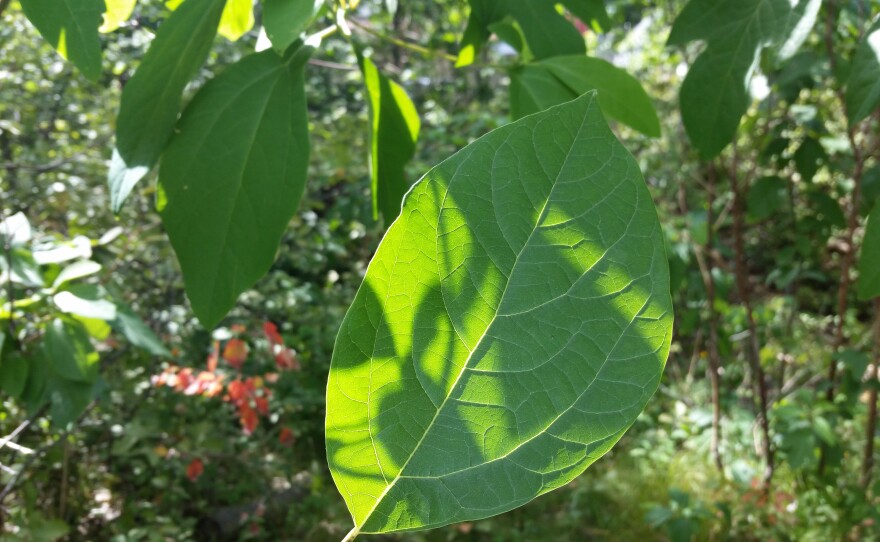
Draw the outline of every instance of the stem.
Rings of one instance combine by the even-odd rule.
[[[850,274],[854,261],[856,249],[854,241],[855,232],[859,224],[859,209],[861,201],[861,180],[868,155],[864,155],[856,140],[856,126],[848,126],[847,135],[855,163],[853,172],[854,188],[849,204],[844,244],[846,248],[841,261],[841,275],[838,291],[837,316],[832,343],[832,359],[828,368],[826,399],[829,403],[833,403],[835,396],[835,386],[837,374],[837,362],[836,355],[846,342],[844,330],[848,305],[848,295],[851,282]],[[835,4],[833,0],[826,2],[826,12],[824,41],[833,76],[837,66],[834,51]],[[821,446],[818,470],[820,476],[824,474],[826,463],[826,448]],[[842,89],[838,87],[836,93],[846,119],[846,101]]]
[[[720,357],[718,349],[718,317],[715,305],[716,295],[716,287],[713,274],[714,266],[711,256],[714,242],[714,213],[716,174],[714,164],[709,166],[708,177],[708,191],[705,250],[709,256],[707,270],[704,276],[709,307],[709,335],[708,346],[709,372],[711,387],[713,412],[712,429],[712,435],[710,447],[715,464],[719,471],[723,472],[723,463],[720,451],[721,424],[720,385]]]
[[[720,451],[721,428],[720,381],[720,368],[721,364],[718,346],[718,316],[715,305],[716,297],[716,285],[713,273],[715,267],[712,255],[714,244],[715,221],[714,210],[716,191],[716,179],[717,173],[714,163],[709,163],[706,174],[707,180],[706,188],[707,194],[706,241],[704,246],[694,245],[694,251],[706,292],[708,307],[708,318],[709,334],[707,345],[713,412],[710,450],[714,463],[719,471],[723,473],[723,463]]]
[[[357,536],[358,536],[360,532],[358,527],[356,527],[349,531],[346,535],[342,540],[341,542],[349,542],[354,541]]]
[[[730,169],[730,175],[734,199],[733,209],[734,231],[735,275],[738,293],[746,313],[749,332],[749,339],[746,351],[746,356],[751,366],[756,383],[758,414],[758,422],[762,431],[761,453],[766,463],[763,479],[764,489],[768,491],[774,472],[774,455],[771,442],[768,413],[768,396],[765,375],[760,360],[760,350],[756,323],[752,303],[752,294],[744,248],[745,212],[743,189],[740,185],[737,172],[736,153]]]
[[[453,62],[457,62],[457,57],[453,55],[424,47],[420,45],[412,43],[381,33],[354,19],[350,19],[350,23],[365,32],[373,36],[402,48],[410,50],[421,54],[429,58],[438,57]]]
[[[874,462],[874,443],[877,425],[878,395],[878,366],[880,366],[880,298],[875,298],[874,303],[875,316],[873,333],[874,339],[872,362],[868,369],[867,380],[869,384],[868,405],[868,416],[866,424],[866,441],[864,450],[862,470],[860,480],[861,487],[866,491],[870,484]]]

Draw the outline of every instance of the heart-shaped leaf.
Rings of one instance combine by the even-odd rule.
[[[658,385],[670,344],[672,319],[667,260],[658,216],[635,160],[613,136],[592,93],[490,132],[429,172],[406,196],[401,214],[385,236],[338,334],[328,382],[326,436],[331,473],[353,516],[356,526],[350,535],[419,529],[486,517],[512,509],[570,481],[611,448],[637,417]]]
[[[766,47],[775,46],[776,58],[783,60],[795,54],[813,26],[822,0],[691,0],[675,21],[668,40],[669,45],[681,45],[694,40],[706,40],[707,46],[690,68],[680,91],[680,103],[683,121],[690,140],[704,158],[715,157],[731,142],[750,103],[749,84],[757,66],[761,51]]]
[[[272,49],[247,56],[202,87],[185,111],[163,155],[159,175],[166,202],[161,211],[163,222],[182,268],[187,293],[196,314],[206,327],[214,326],[234,304],[238,296],[266,273],[274,260],[281,237],[296,209],[304,191],[309,154],[309,143],[303,70],[312,48],[294,46],[282,58]]]

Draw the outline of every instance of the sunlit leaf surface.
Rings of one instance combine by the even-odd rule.
[[[593,92],[575,100],[492,131],[431,170],[406,196],[401,214],[384,238],[338,334],[328,385],[326,432],[328,458],[333,477],[355,520],[355,532],[372,533],[426,528],[498,514],[518,506],[573,479],[610,448],[631,425],[657,387],[668,352],[672,320],[667,261],[658,217],[635,160],[611,134]]]

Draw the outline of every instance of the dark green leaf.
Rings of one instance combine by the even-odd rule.
[[[508,11],[517,21],[525,37],[529,49],[537,60],[563,55],[585,54],[586,50],[584,38],[572,24],[556,10],[554,3],[543,0],[517,0],[507,2],[506,7]]]
[[[593,92],[583,97],[504,126],[477,140],[427,173],[406,196],[402,213],[386,234],[337,336],[328,383],[326,430],[328,460],[335,481],[354,517],[356,534],[427,528],[481,518],[510,510],[573,479],[609,449],[631,425],[657,387],[671,342],[672,316],[664,241],[655,208],[636,162],[609,130]]]
[[[162,342],[155,334],[131,308],[125,305],[121,305],[117,300],[117,314],[116,319],[112,323],[113,328],[124,335],[129,342],[156,356],[170,356],[170,353]]]
[[[386,224],[390,224],[399,214],[402,200],[411,183],[406,180],[405,166],[414,157],[420,126],[417,110],[403,88],[380,73],[374,63],[368,58],[362,58],[361,63],[369,103],[371,128],[371,166],[373,213],[374,219],[378,219],[379,213],[383,215]]]
[[[299,204],[305,185],[309,153],[309,143],[303,70],[312,48],[293,46],[283,58],[271,50],[246,56],[203,87],[185,110],[162,157],[159,178],[167,203],[161,211],[163,221],[183,271],[187,293],[196,314],[206,327],[214,326],[234,304],[239,294],[253,285],[271,266],[282,235]]]
[[[751,187],[748,194],[747,203],[748,213],[750,218],[756,221],[760,221],[769,218],[778,212],[783,206],[787,199],[787,184],[785,180],[776,176],[759,178]]]
[[[490,36],[489,26],[504,19],[507,14],[504,4],[499,0],[469,0],[470,12],[466,28],[461,41],[459,54],[456,63],[456,67],[462,67],[472,64],[483,45]]]
[[[878,17],[873,24],[859,45],[852,65],[846,91],[846,105],[850,125],[853,125],[867,117],[880,105],[880,17]]]
[[[525,38],[528,48],[537,60],[554,56],[586,53],[584,38],[572,24],[561,14],[557,11],[554,3],[543,0],[519,0],[515,1],[495,0],[470,0],[471,11],[466,29],[461,42],[461,50],[456,65],[460,67],[472,64],[482,45],[490,37],[490,27],[511,15],[516,21]]]
[[[857,284],[857,292],[860,299],[865,300],[880,297],[880,203],[877,203],[868,218],[858,266],[859,276]]]
[[[838,201],[834,198],[823,192],[814,191],[807,194],[808,198],[824,221],[828,224],[835,227],[844,227],[846,224],[846,219]]]
[[[76,65],[87,79],[96,81],[101,73],[101,47],[98,28],[102,25],[102,14],[105,10],[104,0],[20,0],[23,11],[44,38],[58,51],[60,55]]]
[[[691,66],[680,91],[680,103],[683,121],[690,140],[704,158],[715,157],[734,137],[741,119],[751,101],[748,89],[761,51],[771,45],[781,61],[795,54],[815,21],[822,0],[691,0],[676,20],[668,40],[668,45],[681,45],[694,40],[704,40],[708,43],[705,49]]]
[[[158,160],[172,132],[179,113],[184,89],[208,56],[226,0],[187,0],[162,24],[139,67],[123,90],[116,128],[116,144],[108,176],[112,210],[118,212],[136,183],[146,175]]]
[[[796,168],[801,177],[802,181],[808,182],[812,181],[820,166],[824,163],[827,158],[827,154],[819,141],[814,138],[806,138],[795,153],[794,157]]]
[[[874,166],[863,173],[861,181],[862,185],[861,212],[864,215],[869,214],[877,201],[880,201],[880,166]]]
[[[511,72],[511,113],[516,118],[571,100],[593,89],[598,90],[599,104],[606,115],[651,137],[659,137],[661,131],[658,117],[650,99],[637,80],[623,70],[601,59],[578,55],[557,57],[517,68]]]
[[[99,356],[92,346],[88,335],[81,325],[58,318],[49,323],[46,327],[42,344],[43,353],[51,365],[54,372],[64,379],[91,384],[97,377]]]
[[[60,427],[64,427],[76,421],[85,410],[93,398],[95,386],[91,383],[86,383],[60,378],[51,374],[47,381],[46,394],[50,404],[49,412],[53,424]]]
[[[4,355],[0,364],[0,389],[13,398],[17,398],[21,397],[26,385],[29,369],[29,364],[27,359],[18,352],[11,352]]]
[[[263,0],[263,25],[274,49],[281,55],[304,32],[324,4],[324,0]]]

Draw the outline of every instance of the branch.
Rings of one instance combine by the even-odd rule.
[[[379,32],[371,28],[365,24],[352,18],[350,21],[356,27],[373,36],[402,48],[410,50],[421,54],[426,57],[430,58],[439,57],[451,62],[457,62],[457,57],[447,53],[427,48],[423,46],[405,41]]]
[[[57,169],[67,164],[70,161],[61,159],[56,161],[41,165],[27,164],[13,163],[9,162],[0,164],[0,168],[8,170],[30,170],[36,173],[42,173]]]

